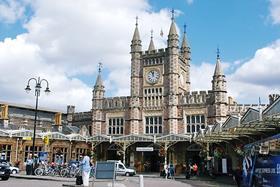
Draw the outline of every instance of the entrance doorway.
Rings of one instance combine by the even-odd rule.
[[[160,170],[161,163],[163,163],[164,157],[161,157],[159,153],[160,147],[156,144],[146,142],[148,143],[136,143],[135,145],[131,146],[130,151],[134,153],[134,159],[135,167],[138,172],[159,172]],[[149,148],[151,149],[146,149]]]
[[[201,150],[201,146],[197,144],[192,144],[187,147],[186,157],[186,161],[189,162],[185,164],[189,164],[193,165],[195,163],[199,166],[200,166],[202,161],[200,156],[199,155],[199,154]]]
[[[144,172],[158,172],[160,171],[160,167],[161,159],[159,156],[159,151],[157,150],[152,151],[154,152],[143,152],[144,160]]]
[[[109,146],[107,150],[107,160],[122,160],[122,154],[117,144],[113,144],[109,145]]]

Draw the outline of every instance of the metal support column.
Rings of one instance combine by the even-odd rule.
[[[164,158],[165,156],[164,160],[164,164],[167,165],[167,154],[168,146],[166,141],[164,144]]]
[[[123,162],[126,167],[126,152],[127,144],[128,143],[124,142],[123,147]]]

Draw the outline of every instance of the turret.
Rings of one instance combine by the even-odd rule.
[[[184,34],[182,43],[181,48],[181,53],[184,58],[188,61],[192,60],[191,59],[190,57],[191,53],[190,48],[188,45],[186,33],[186,25],[184,25]]]
[[[138,17],[136,17],[136,25],[133,36],[131,43],[131,53],[135,52],[139,52],[143,49],[142,48],[139,32],[138,27]]]
[[[186,91],[189,92],[190,90],[190,67],[191,53],[190,48],[187,41],[186,28],[186,23],[184,26],[184,32],[181,48],[181,54],[184,60],[183,60],[186,64],[186,78],[185,76],[186,82]]]
[[[90,134],[97,135],[97,134],[101,134],[101,129],[103,118],[103,113],[102,111],[103,107],[103,103],[105,91],[105,87],[104,87],[101,75],[101,71],[102,65],[103,64],[99,63],[98,74],[95,85],[93,90],[92,109],[92,128]]]
[[[170,28],[167,42],[168,44],[168,65],[167,72],[166,72],[168,76],[168,88],[166,89],[167,93],[167,100],[168,106],[166,109],[168,114],[168,118],[167,123],[169,128],[168,130],[170,134],[174,134],[178,133],[178,106],[177,108],[178,103],[179,85],[179,81],[173,81],[179,79],[178,74],[179,76],[179,52],[178,48],[179,42],[179,37],[177,33],[174,18],[174,10],[172,10],[172,20]]]
[[[140,59],[142,47],[141,45],[141,41],[138,29],[138,17],[136,17],[136,25],[131,43],[131,96],[139,96],[140,92],[140,65],[141,67]]]
[[[98,108],[101,107],[102,103],[100,100],[102,100],[104,98],[105,92],[105,87],[104,87],[101,75],[101,68],[102,64],[100,62],[99,64],[98,75],[96,81],[93,91],[92,107],[94,108]]]
[[[219,49],[217,49],[217,54],[216,65],[213,77],[212,84],[212,89],[210,92],[210,98],[208,108],[208,124],[212,123],[213,124],[219,122],[223,122],[226,120],[227,116],[227,92],[225,76],[222,69],[220,57]]]
[[[172,21],[169,32],[168,37],[168,42],[167,40],[168,48],[178,48],[179,42],[179,37],[177,32],[175,23],[174,18],[174,10],[172,10]]]
[[[215,69],[212,82],[212,90],[215,91],[222,91],[226,92],[226,85],[225,74],[224,76],[223,71],[221,65],[220,55],[219,48],[217,49],[217,53],[216,64]]]
[[[155,48],[153,40],[153,30],[151,30],[151,38],[149,46],[148,51],[152,51],[156,49]]]

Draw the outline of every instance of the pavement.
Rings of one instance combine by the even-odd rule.
[[[175,180],[186,184],[191,184],[194,186],[198,186],[194,184],[204,182],[206,187],[207,186],[235,186],[235,184],[232,178],[233,177],[225,176],[218,176],[215,178],[211,178],[207,176],[195,176],[191,177],[189,180],[186,180],[184,175],[178,175],[180,176],[175,176]],[[20,173],[22,174],[11,174],[11,177],[14,178],[32,180],[54,181],[62,182],[66,184],[64,186],[76,187],[78,185],[72,185],[70,184],[75,184],[76,179],[74,178],[53,177],[51,176],[43,176],[27,175]],[[138,173],[137,175],[132,177],[118,176],[116,182],[120,183],[128,179],[137,180],[138,180],[139,175],[143,175],[144,179],[147,178],[152,178],[152,180],[163,179],[163,178],[159,176],[159,173]],[[95,179],[96,182],[108,182],[108,180],[97,180]]]

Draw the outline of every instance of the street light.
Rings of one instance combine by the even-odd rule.
[[[44,81],[47,85],[46,84],[46,89],[43,91],[47,94],[49,94],[50,93],[49,84],[47,80],[45,79],[40,79],[40,77],[37,78],[39,79],[34,78],[30,78],[28,81],[27,85],[25,89],[26,92],[29,93],[31,91],[30,84],[31,81],[35,81],[35,90],[36,102],[35,111],[34,128],[33,135],[32,152],[32,158],[34,161],[35,146],[36,130],[37,117],[38,103],[38,99],[40,95],[41,85]]]

